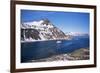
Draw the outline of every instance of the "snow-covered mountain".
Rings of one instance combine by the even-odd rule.
[[[44,40],[50,40],[65,39],[69,39],[69,37],[64,34],[66,33],[64,33],[50,22],[48,19],[41,19],[41,20],[29,22],[22,23],[21,26],[21,41],[29,41]]]
[[[73,36],[89,36],[89,34],[87,33],[75,32],[68,32],[64,33],[68,36],[68,35]]]

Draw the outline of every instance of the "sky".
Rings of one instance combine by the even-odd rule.
[[[84,13],[80,12],[82,13],[78,12],[62,12],[58,11],[60,12],[52,11],[43,11],[29,10],[21,10],[21,23],[26,22],[28,22],[42,19],[46,18],[50,20],[53,25],[54,25],[63,31],[64,33],[69,32],[76,32],[85,33],[89,33],[89,24],[90,20],[89,22],[90,18],[88,17],[90,17],[89,13]]]

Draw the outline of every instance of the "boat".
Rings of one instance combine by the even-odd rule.
[[[55,43],[62,43],[62,41],[58,41]]]

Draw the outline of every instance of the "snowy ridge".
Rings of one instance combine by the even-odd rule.
[[[67,32],[66,35],[75,36],[89,36],[89,34],[87,33],[75,32]]]
[[[28,41],[34,41],[47,40],[51,40],[64,39],[68,39],[69,37],[65,35],[66,34],[52,24],[48,19],[43,19],[38,21],[26,22],[21,24],[21,41],[25,41],[23,42]]]

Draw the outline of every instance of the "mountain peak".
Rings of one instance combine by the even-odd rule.
[[[45,19],[41,19],[41,20],[29,22],[23,23],[21,26],[21,38],[23,41],[30,40],[28,41],[33,40],[51,40],[64,39],[68,39],[68,38],[65,34],[64,32],[63,32],[58,28],[53,25],[50,21],[51,20]]]

